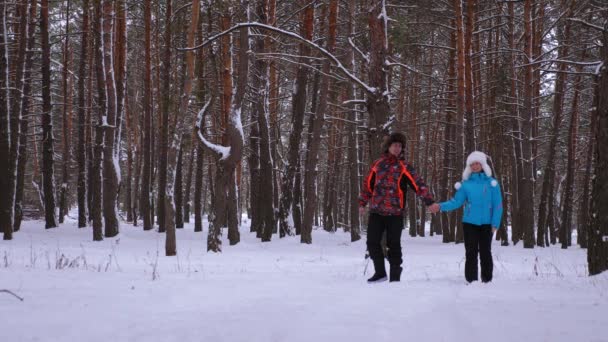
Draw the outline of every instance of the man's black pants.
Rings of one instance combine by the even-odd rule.
[[[382,235],[386,230],[387,236],[388,258],[391,267],[399,267],[402,263],[401,236],[403,228],[403,218],[401,215],[395,216],[383,216],[376,213],[371,213],[369,217],[367,236],[367,247],[371,258],[376,262],[383,260],[383,256],[381,244]]]

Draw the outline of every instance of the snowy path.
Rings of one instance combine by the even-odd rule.
[[[493,283],[464,285],[464,249],[462,245],[442,244],[439,237],[403,238],[405,269],[402,283],[366,284],[364,270],[364,240],[350,244],[349,234],[314,231],[312,245],[303,245],[294,237],[261,244],[248,230],[246,221],[241,231],[242,242],[235,247],[224,242],[222,254],[205,253],[206,232],[194,233],[191,225],[178,232],[178,257],[164,258],[164,237],[160,234],[123,224],[119,237],[96,243],[91,241],[91,228],[78,229],[72,221],[59,228],[45,231],[43,222],[26,222],[14,241],[0,241],[0,289],[10,289],[26,299],[22,303],[6,293],[0,293],[0,333],[3,341],[258,341],[262,342],[279,341],[463,341],[608,341],[608,274],[587,278],[585,251],[575,247],[565,251],[556,247],[528,250],[518,246],[503,247],[494,242],[495,275]],[[62,254],[68,262],[78,259],[71,268],[55,269]],[[157,280],[151,279],[158,250]]]

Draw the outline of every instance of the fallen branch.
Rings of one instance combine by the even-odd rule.
[[[9,290],[5,289],[1,289],[3,290],[0,290],[0,292],[3,292],[8,293],[12,295],[21,301],[25,301],[23,300],[25,299],[19,296],[13,292]]]

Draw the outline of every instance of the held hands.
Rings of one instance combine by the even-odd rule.
[[[438,203],[434,203],[428,207],[429,212],[433,214],[434,214],[440,211],[440,205]]]

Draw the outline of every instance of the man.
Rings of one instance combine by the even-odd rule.
[[[413,167],[404,160],[404,150],[406,139],[404,134],[396,132],[390,135],[383,145],[384,152],[380,158],[373,163],[371,169],[366,177],[359,197],[360,213],[364,213],[366,204],[370,203],[370,212],[367,235],[367,246],[370,256],[374,263],[375,273],[367,282],[371,283],[385,281],[387,277],[381,245],[382,234],[386,231],[387,235],[388,257],[390,268],[390,282],[396,282],[400,281],[402,258],[401,241],[401,235],[403,227],[403,214],[405,207],[405,196],[408,185],[413,189],[418,197],[422,199],[432,213],[436,213],[439,209],[422,178],[418,175]]]

